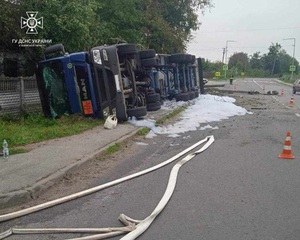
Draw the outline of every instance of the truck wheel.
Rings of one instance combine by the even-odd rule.
[[[190,63],[195,63],[196,59],[196,56],[194,55],[192,55],[192,62]]]
[[[127,107],[125,103],[123,94],[121,93],[117,93],[116,98],[116,116],[119,122],[122,122],[127,121],[128,118],[126,109]]]
[[[154,57],[155,58],[141,59],[141,65],[145,67],[153,67],[158,65],[158,58]]]
[[[147,50],[139,51],[139,55],[140,59],[154,58],[156,53],[154,49],[149,49]]]
[[[189,93],[181,93],[175,96],[177,102],[178,101],[189,101],[190,100]]]
[[[188,54],[186,54],[186,60],[183,62],[188,63],[192,63],[193,62],[193,58],[192,55]]]
[[[152,93],[154,94],[148,94],[146,98],[147,99],[147,103],[151,103],[155,102],[160,101],[160,94],[156,93]]]
[[[147,105],[147,111],[156,111],[160,109],[161,109],[161,102],[159,101],[155,102],[149,103]]]
[[[136,117],[138,119],[146,115],[147,113],[147,111],[146,106],[141,106],[143,107],[139,107],[128,109],[127,110],[128,117]]]
[[[171,57],[170,55],[168,59],[169,63],[182,63],[186,61],[187,57],[186,58],[187,54],[184,54],[178,53],[176,54],[172,54]]]
[[[116,116],[119,122],[123,122],[127,121],[128,117],[126,111],[126,107],[127,106],[123,105],[117,103],[116,110]]]
[[[138,50],[135,44],[119,44],[121,45],[116,45],[118,50],[118,55],[122,57],[126,55],[138,54]]]
[[[45,56],[45,57],[50,54],[62,52],[63,56],[65,53],[64,45],[62,44],[56,44],[51,46],[50,46],[46,48],[44,52]]]
[[[188,91],[189,97],[190,101],[191,100],[195,98],[195,92],[193,91],[189,92]]]

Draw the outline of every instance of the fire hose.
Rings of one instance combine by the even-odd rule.
[[[172,196],[176,184],[178,172],[181,166],[190,160],[198,154],[206,150],[214,141],[214,136],[208,136],[169,159],[159,164],[147,169],[113,181],[106,183],[90,189],[48,202],[32,207],[15,212],[2,215],[0,215],[0,222],[7,221],[22,216],[72,200],[101,190],[118,184],[125,181],[135,178],[158,169],[176,160],[197,147],[203,143],[206,143],[201,149],[189,154],[172,167],[167,188],[162,198],[155,209],[148,217],[141,221],[130,218],[123,214],[120,215],[119,219],[126,227],[114,228],[90,228],[78,229],[70,228],[60,229],[56,228],[52,229],[22,229],[12,228],[0,234],[0,239],[3,239],[13,234],[22,234],[45,233],[101,233],[99,234],[85,237],[69,239],[72,240],[88,240],[102,239],[127,233],[122,239],[127,240],[135,239],[148,229],[148,228],[154,220],[164,208]]]

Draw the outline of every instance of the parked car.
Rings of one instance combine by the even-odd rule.
[[[300,92],[300,79],[298,79],[294,82],[293,89],[293,94],[297,94],[295,93]]]

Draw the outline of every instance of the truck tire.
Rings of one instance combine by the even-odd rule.
[[[189,93],[179,93],[181,94],[177,94],[175,97],[176,101],[189,101],[190,99]]]
[[[126,105],[124,104],[117,103],[116,110],[116,116],[119,122],[123,122],[127,121],[128,118],[126,110]]]
[[[146,106],[141,106],[143,107],[139,107],[128,109],[127,110],[128,117],[136,117],[138,119],[144,116],[146,116],[147,112]]]
[[[171,57],[170,55],[168,59],[169,63],[182,63],[186,62],[187,56],[186,58],[187,54],[178,53],[176,54],[172,54]]]
[[[195,92],[194,91],[190,91],[189,93],[188,91],[189,97],[190,101],[191,100],[195,98]]]
[[[156,93],[152,93],[154,94],[149,94],[146,96],[147,102],[147,103],[151,103],[156,102],[161,100],[160,94]]]
[[[47,55],[54,53],[62,52],[64,56],[65,52],[64,45],[62,44],[56,44],[51,46],[50,46],[46,48],[44,52],[45,57],[45,59]]]
[[[196,59],[196,56],[194,55],[192,55],[192,62],[190,63],[195,63]]]
[[[193,61],[192,55],[188,54],[186,54],[186,60],[183,62],[188,63],[192,63]]]
[[[147,105],[147,111],[156,111],[160,109],[161,109],[161,102],[159,101],[155,102],[149,103]]]
[[[155,50],[153,49],[149,49],[147,50],[139,51],[139,55],[140,59],[154,58],[156,54]]]
[[[117,45],[118,53],[118,55],[122,57],[127,55],[138,54],[138,50],[135,44],[119,44],[121,45]]]
[[[140,62],[141,60],[141,65],[144,67],[153,67],[158,65],[158,58],[154,57],[154,58],[141,59]]]

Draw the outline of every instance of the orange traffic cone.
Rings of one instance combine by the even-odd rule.
[[[284,96],[284,92],[282,88],[281,92],[281,96]]]
[[[292,107],[294,103],[294,99],[293,96],[292,96],[289,103]]]
[[[282,154],[279,155],[279,158],[284,159],[293,159],[296,157],[292,154],[291,145],[291,133],[289,132],[287,132],[286,137],[285,143],[283,149]]]

